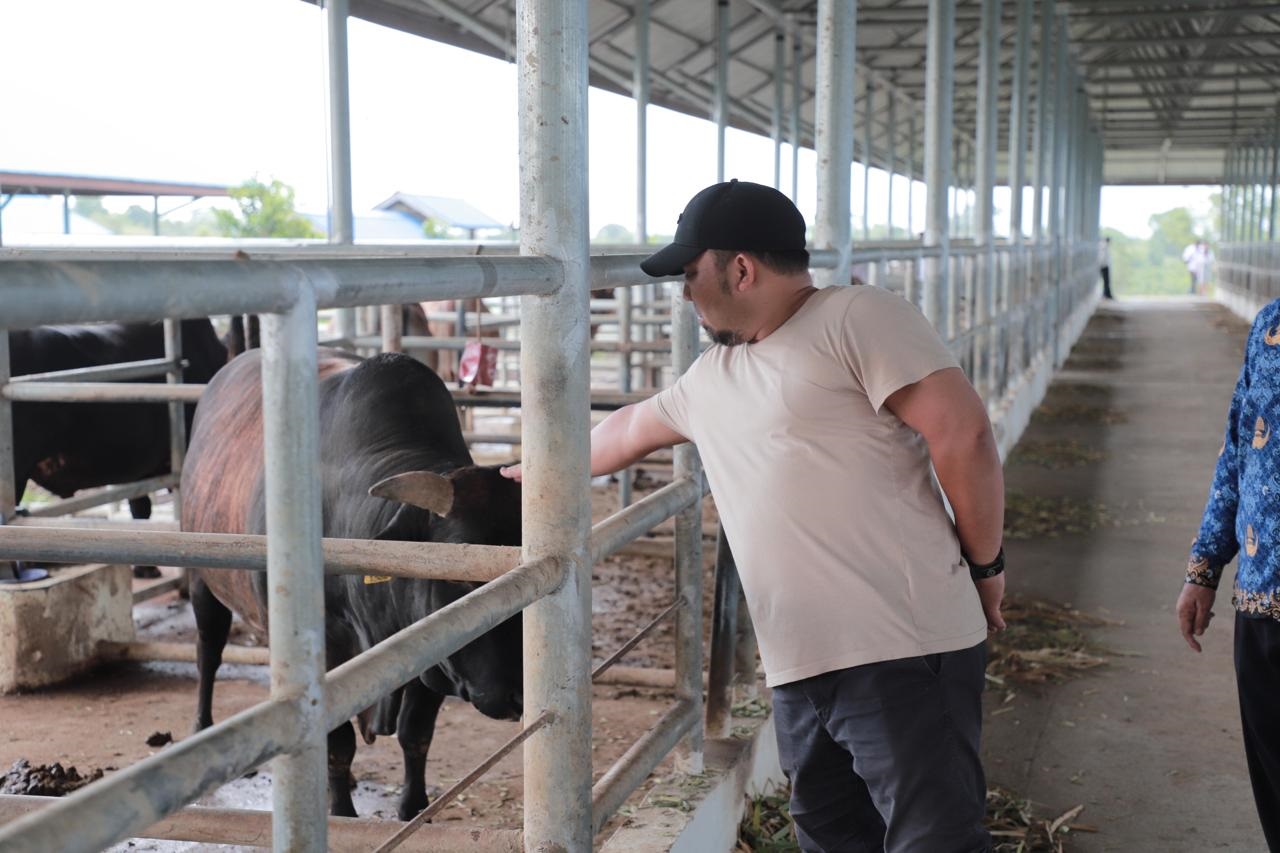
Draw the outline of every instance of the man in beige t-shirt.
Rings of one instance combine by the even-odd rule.
[[[803,217],[785,195],[762,185],[733,181],[703,189],[685,208],[673,243],[641,264],[649,275],[685,274],[685,295],[692,300],[714,345],[667,391],[612,414],[592,432],[592,475],[617,471],[660,447],[690,441],[697,445],[739,568],[773,698],[780,755],[792,786],[792,813],[803,850],[953,853],[987,850],[991,840],[982,826],[986,784],[978,757],[986,634],[1001,627],[1003,489],[1001,467],[984,406],[933,329],[911,304],[871,286],[814,289],[809,273]],[[954,523],[945,508],[943,489],[955,513]]]

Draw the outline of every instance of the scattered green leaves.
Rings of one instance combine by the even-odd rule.
[[[1026,440],[1019,443],[1013,451],[1010,461],[1016,464],[1036,465],[1051,470],[1061,470],[1096,463],[1104,457],[1104,453],[1096,448],[1085,445],[1074,439],[1058,439],[1056,440]]]
[[[1010,491],[1005,494],[1005,540],[1025,540],[1087,533],[1113,520],[1104,505],[1095,501],[1085,501],[1063,496],[1049,497]]]

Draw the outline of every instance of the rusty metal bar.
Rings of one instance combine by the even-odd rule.
[[[612,654],[593,669],[591,676],[593,683],[597,680],[628,652],[641,642],[647,636],[665,619],[677,609],[688,604],[682,599],[677,599],[665,608],[622,645]]]
[[[456,783],[436,797],[430,805],[408,822],[394,835],[375,849],[373,853],[389,853],[403,845],[407,840],[460,794],[479,779],[508,754],[527,739],[554,719],[554,714],[546,711],[537,719],[523,728],[521,732],[509,739],[492,754]]]
[[[143,530],[59,529],[55,532],[43,526],[17,524],[0,527],[0,558],[72,563],[93,562],[179,566],[190,568],[267,570],[267,537],[258,535],[175,532]],[[450,543],[427,543],[329,538],[321,540],[326,573],[486,582],[501,577],[519,563],[519,548]]]
[[[102,659],[139,662],[158,661],[196,663],[196,646],[192,643],[162,642],[126,642],[100,641],[97,646],[97,655]],[[269,665],[269,649],[265,647],[242,646],[229,644],[225,647],[222,657],[224,663],[256,665]]]

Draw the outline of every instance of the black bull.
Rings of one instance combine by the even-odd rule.
[[[514,545],[520,541],[520,487],[491,468],[475,466],[463,438],[452,399],[442,381],[427,367],[404,355],[386,354],[363,361],[335,350],[320,350],[320,430],[323,531],[326,537]],[[236,358],[211,382],[200,403],[182,479],[183,529],[202,532],[265,533],[260,350]],[[445,695],[457,695],[498,720],[519,718],[522,699],[521,627],[519,617],[506,621],[359,714],[360,730],[368,743],[378,734],[397,735],[405,757],[405,780],[398,815],[407,820],[426,806],[425,765],[437,714]],[[367,578],[345,575],[325,577],[327,667],[331,669],[471,591],[476,585],[457,582]],[[198,628],[199,690],[196,729],[210,726],[213,681],[229,631],[232,609],[265,636],[267,627],[266,576],[260,572],[211,570],[194,573],[191,596]],[[329,735],[329,779],[332,814],[354,816],[350,793],[350,769],[356,745],[354,727],[346,721]]]
[[[169,420],[167,407],[151,404],[123,403],[51,403],[19,402],[13,404],[15,496],[20,500],[29,479],[64,499],[83,489],[150,478],[170,472]],[[158,358],[164,355],[163,325],[155,323],[44,326],[10,333],[11,374],[16,376]],[[182,355],[189,362],[184,374],[184,382],[205,384],[227,360],[227,353],[208,319],[181,321]],[[151,506],[146,496],[129,501],[135,518],[149,518]],[[195,405],[185,406],[188,431],[194,414]]]

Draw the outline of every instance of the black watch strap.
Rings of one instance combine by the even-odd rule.
[[[969,566],[971,577],[974,580],[990,579],[1004,572],[1005,564],[1003,547],[1002,546],[994,560],[986,564],[978,564],[966,555],[962,554]]]

